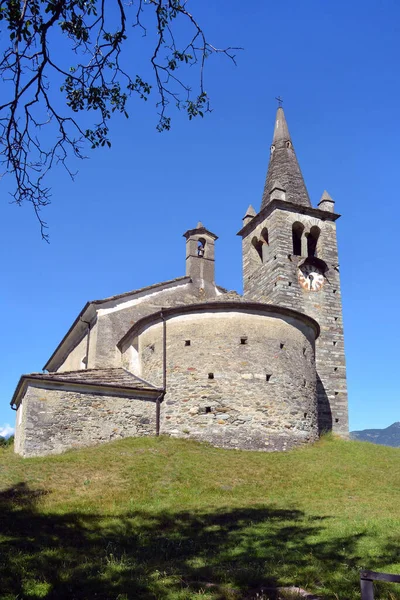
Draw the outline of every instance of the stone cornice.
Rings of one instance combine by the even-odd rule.
[[[243,237],[248,235],[255,227],[265,219],[276,209],[285,210],[289,212],[294,212],[298,214],[304,214],[308,216],[316,217],[322,220],[335,221],[341,216],[340,214],[324,211],[320,209],[301,205],[286,201],[287,200],[280,200],[276,199],[267,204],[255,217],[240,230],[237,234]]]
[[[123,352],[131,340],[139,330],[146,326],[156,322],[161,322],[167,318],[195,312],[209,312],[233,310],[236,311],[266,313],[266,315],[271,313],[299,320],[312,328],[315,333],[315,338],[318,338],[320,331],[320,327],[317,321],[305,314],[282,306],[273,305],[260,302],[249,302],[242,300],[238,301],[215,301],[193,304],[177,306],[163,309],[139,320],[135,323],[117,344],[118,349]]]

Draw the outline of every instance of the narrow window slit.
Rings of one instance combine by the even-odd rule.
[[[211,407],[207,406],[205,409],[206,414],[207,413],[211,413],[212,411],[211,412]]]
[[[335,367],[334,370],[334,372],[337,372],[338,371],[338,367]]]
[[[307,381],[306,383],[306,379],[304,379],[303,382],[303,387],[306,387]]]
[[[334,295],[335,294],[337,290],[335,288],[333,291]]]
[[[190,346],[191,344],[191,340],[185,340],[185,346]]]
[[[303,351],[303,355],[307,354],[306,353],[306,349],[304,346]]]
[[[337,345],[337,341],[333,341],[333,346],[336,346]]]
[[[339,419],[337,418],[335,418],[335,423],[339,423]]]
[[[340,393],[337,391],[334,392],[335,396],[336,396]]]
[[[214,379],[214,373],[208,373],[208,379]]]
[[[269,382],[271,378],[271,374],[266,374],[266,381]]]
[[[304,418],[308,417],[307,416],[307,412],[304,413]]]
[[[241,345],[246,345],[247,343],[248,338],[245,336],[243,337],[241,337],[240,340]]]
[[[292,282],[288,282],[288,285],[289,287],[292,286]]]
[[[283,349],[284,347],[284,343],[280,343],[280,349]]]

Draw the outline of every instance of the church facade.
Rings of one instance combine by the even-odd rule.
[[[243,295],[228,291],[215,284],[214,269],[216,235],[201,224],[186,232],[186,275],[176,279],[86,304],[44,367],[44,372],[21,376],[11,403],[16,413],[15,452],[27,457],[50,454],[130,436],[166,435],[192,438],[222,447],[271,451],[285,450],[315,441],[321,432],[331,430],[343,436],[348,436],[347,394],[340,283],[334,202],[325,191],[316,209],[312,207],[296,156],[282,107],[277,112],[267,176],[260,211],[248,207],[239,234],[242,238],[243,256]]]

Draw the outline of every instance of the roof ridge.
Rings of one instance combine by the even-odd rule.
[[[157,386],[156,386],[148,381],[136,375],[124,367],[121,367],[122,371],[123,370],[135,378],[135,380],[137,380],[156,389],[158,389]]]
[[[58,374],[60,375],[68,373],[79,373],[95,371],[108,370],[112,370],[123,369],[123,367],[92,367],[94,368],[81,369],[77,369],[65,371],[55,371],[47,373],[37,372],[33,372],[28,374],[31,375],[38,374],[41,375],[54,375]]]
[[[119,294],[101,299],[88,301],[92,304],[97,304],[117,299],[131,295],[141,293],[148,290],[173,283],[185,280],[186,278],[189,282],[191,278],[188,275],[182,276],[173,279],[160,282],[153,284],[140,288]]]

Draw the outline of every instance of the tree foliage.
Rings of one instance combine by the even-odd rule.
[[[17,204],[31,203],[40,222],[42,237],[47,240],[46,225],[40,213],[41,209],[50,202],[50,191],[45,182],[48,171],[56,164],[62,164],[73,178],[67,163],[68,157],[84,158],[85,145],[95,148],[110,145],[109,120],[116,111],[128,117],[127,106],[128,98],[134,93],[145,101],[154,90],[158,112],[157,130],[164,131],[171,127],[170,107],[175,106],[183,110],[191,120],[210,110],[209,99],[204,87],[204,68],[206,59],[212,54],[221,53],[234,60],[233,48],[218,49],[208,42],[201,26],[187,8],[186,0],[37,0],[0,0],[0,28],[3,46],[0,67],[2,94],[0,102],[0,153],[1,175],[9,173],[15,178],[13,198]],[[152,81],[135,72],[135,56],[126,56],[128,35],[135,34],[151,38],[151,49],[148,59],[152,68]],[[181,68],[194,66],[196,70],[195,87],[190,86],[192,74]]]
[[[14,443],[14,435],[12,435],[7,438],[6,437],[0,436],[0,448],[6,448],[13,445]]]

